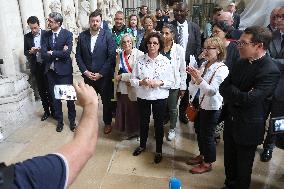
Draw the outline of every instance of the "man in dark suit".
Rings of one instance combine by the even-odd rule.
[[[46,75],[44,73],[44,64],[41,57],[41,53],[40,52],[42,43],[42,39],[45,33],[45,30],[41,30],[39,22],[38,17],[32,16],[27,19],[27,23],[29,26],[31,30],[32,31],[24,35],[24,53],[30,65],[31,74],[35,77],[36,82],[39,93],[44,111],[44,113],[41,118],[41,122],[47,119],[50,115],[54,116],[54,109],[52,101],[52,97],[48,91],[48,84]]]
[[[272,40],[270,44],[269,49],[270,56],[271,56],[281,72],[281,74],[280,79],[274,94],[274,98],[272,100],[271,113],[270,118],[275,117],[284,116],[284,73],[284,19],[284,6],[283,6],[276,9],[275,16],[275,23],[278,29],[272,33]],[[276,136],[271,133],[271,129],[269,127],[266,137],[264,141],[263,147],[264,149],[261,155],[261,161],[266,162],[270,161],[277,136]]]
[[[235,63],[228,76],[220,86],[220,93],[223,97],[228,109],[228,115],[225,119],[224,130],[224,161],[226,178],[225,183],[227,189],[249,189],[251,179],[251,175],[253,163],[257,146],[262,143],[264,135],[266,114],[269,105],[267,99],[271,97],[278,81],[280,74],[279,70],[270,57],[266,52],[269,46],[271,39],[271,34],[267,28],[258,26],[253,26],[245,29],[238,43],[238,47],[240,55],[240,59]]]
[[[234,20],[232,14],[229,12],[221,12],[217,17],[217,22],[222,21],[226,22],[229,26],[233,28],[228,35],[229,35],[229,38],[233,40],[238,40],[240,37],[242,33],[242,31],[235,28],[234,27]]]
[[[272,32],[273,32],[277,30],[276,23],[276,16],[277,12],[280,8],[281,7],[276,7],[278,8],[273,9],[270,15],[270,22],[268,26],[266,27]]]
[[[177,31],[176,34],[175,39],[176,43],[177,43],[184,47],[185,51],[185,56],[186,64],[189,65],[190,59],[190,55],[194,55],[197,58],[201,52],[201,36],[200,29],[198,25],[186,19],[188,14],[188,11],[187,4],[183,2],[179,2],[177,3],[176,3],[173,10],[174,12],[174,18],[175,18],[171,23],[175,26]],[[188,90],[184,90],[186,91],[180,91],[180,95],[181,99],[179,107],[179,118],[182,123],[186,124],[188,123],[188,119],[185,112],[189,102],[189,97]],[[187,85],[190,79],[191,78],[187,78]]]
[[[115,62],[116,50],[116,45],[111,33],[104,30],[100,26],[102,19],[102,14],[98,9],[90,14],[89,19],[90,29],[89,29],[79,34],[78,41],[76,51],[76,60],[85,82],[94,88],[100,95],[102,100],[103,106],[103,120],[105,124],[104,133],[107,134],[111,132],[112,113],[111,104],[111,97],[113,94],[112,87],[112,79],[114,71],[112,64]]]
[[[235,29],[239,29],[240,20],[240,16],[236,11],[236,4],[233,2],[232,2],[228,5],[227,10],[227,11],[231,13],[232,15],[232,17],[234,21],[233,26]]]
[[[73,85],[73,72],[72,61],[70,55],[72,50],[73,42],[72,33],[67,30],[62,28],[63,18],[61,14],[56,12],[49,13],[48,22],[48,26],[51,30],[45,33],[44,37],[44,41],[42,47],[42,57],[44,61],[45,65],[45,71],[48,79],[50,92],[52,93],[54,104],[55,111],[55,115],[57,122],[57,126],[56,131],[60,133],[63,129],[63,120],[62,105],[61,100],[55,99],[54,90],[55,85]],[[76,126],[75,121],[76,114],[75,105],[73,100],[67,100],[68,113],[68,117],[70,124],[70,130],[74,132]]]

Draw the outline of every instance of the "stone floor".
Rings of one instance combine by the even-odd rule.
[[[164,158],[162,162],[157,165],[153,163],[154,148],[155,144],[153,136],[153,128],[152,126],[146,152],[137,157],[132,156],[132,152],[139,144],[138,139],[126,140],[121,140],[121,136],[115,133],[105,136],[102,129],[103,124],[101,120],[98,141],[95,154],[87,164],[75,182],[70,188],[75,189],[164,189],[168,188],[168,181],[170,177],[174,176],[182,180],[182,188],[189,189],[217,189],[223,186],[224,177],[223,156],[223,143],[221,142],[217,147],[217,160],[212,171],[208,173],[200,175],[193,175],[188,171],[191,167],[184,163],[188,158],[198,154],[198,150],[193,128],[191,124],[185,125],[178,123],[176,140],[171,142],[165,140],[164,145]],[[22,127],[3,141],[0,145],[0,161],[4,161],[9,164],[15,162],[24,160],[37,155],[43,155],[55,151],[61,145],[71,140],[73,134],[68,128],[68,124],[66,112],[66,103],[63,104],[66,124],[62,133],[55,132],[55,121],[51,119],[43,122],[40,121],[41,111],[39,102],[36,103],[38,110],[28,123],[23,123]],[[272,160],[268,163],[263,163],[259,161],[260,147],[256,155],[253,171],[251,189],[277,189],[284,188],[284,152],[279,149],[275,149]],[[81,116],[82,110],[79,106],[77,109],[77,120]],[[102,117],[101,110],[98,116]]]

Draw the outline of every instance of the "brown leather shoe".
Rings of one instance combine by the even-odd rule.
[[[197,165],[202,163],[203,161],[203,156],[201,155],[199,155],[187,161],[186,164],[191,165]]]
[[[212,164],[210,163],[206,163],[202,162],[201,164],[191,169],[190,172],[193,174],[200,174],[211,171],[212,169]]]
[[[112,126],[110,125],[105,125],[104,130],[104,134],[108,134],[111,133],[112,129]]]

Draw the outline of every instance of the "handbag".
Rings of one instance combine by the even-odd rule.
[[[189,120],[189,121],[194,122],[197,116],[200,109],[200,107],[204,99],[205,95],[206,94],[204,94],[201,99],[200,103],[199,103],[198,107],[196,107],[191,103],[193,102],[189,102],[188,107],[187,105],[186,113]],[[225,64],[221,65],[218,67],[217,68],[213,74],[212,75],[210,79],[208,84],[210,84],[211,83],[213,78],[216,73],[216,71],[221,67],[226,65],[223,65]],[[201,74],[204,75],[206,74]]]

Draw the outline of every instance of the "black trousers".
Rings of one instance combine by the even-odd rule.
[[[197,117],[195,122],[194,123],[195,133],[196,131],[200,154],[204,156],[204,161],[207,163],[211,163],[216,161],[216,152],[215,135],[215,131],[217,124],[218,119],[221,111],[219,110],[206,110],[200,109],[200,110]]]
[[[153,116],[154,122],[155,133],[156,143],[156,152],[158,153],[162,153],[162,148],[164,133],[164,129],[163,124],[166,107],[167,103],[167,99],[149,100],[142,99],[138,98],[137,100],[138,104],[140,120],[140,147],[145,148],[146,146],[148,135],[150,118],[151,114],[151,105],[152,107]]]
[[[284,116],[284,101],[278,101],[275,99],[273,99],[272,102],[271,109],[271,113],[270,117],[277,117]],[[269,126],[266,137],[263,144],[263,148],[266,149],[273,150],[273,148],[274,148],[277,136],[271,133],[272,130],[273,129]]]
[[[53,70],[49,70],[47,73],[47,76],[49,85],[49,89],[52,95],[54,104],[55,113],[55,117],[58,123],[63,125],[63,119],[62,104],[61,100],[57,99],[55,99],[54,90],[54,86],[57,85],[64,85],[68,84],[73,85],[73,78],[72,74],[70,75],[59,75],[55,72]],[[73,100],[68,100],[67,102],[68,114],[68,118],[70,123],[74,123],[75,121],[76,115],[75,104]]]
[[[112,121],[112,107],[111,98],[113,94],[112,85],[112,79],[108,77],[104,77],[96,81],[91,80],[88,78],[84,76],[83,75],[85,83],[93,87],[96,91],[96,92],[100,94],[102,100],[103,108],[103,120],[105,124],[106,125],[110,125]]]
[[[33,65],[34,70],[32,71],[32,75],[33,75],[36,81],[36,83],[41,100],[43,108],[46,113],[50,113],[54,114],[54,108],[52,95],[49,91],[49,86],[48,82],[47,75],[44,74],[44,64],[37,62]]]
[[[188,106],[189,102],[189,91],[187,90],[185,90],[185,93],[183,97],[181,98],[179,106],[179,115],[184,115],[186,114],[186,110]],[[187,89],[188,87],[188,86],[190,79],[191,78],[187,77],[186,81]]]
[[[237,139],[235,140],[233,136],[233,129],[231,128],[234,124],[233,121],[229,118],[225,120],[224,131],[224,162],[226,179],[224,184],[231,189],[249,189],[250,186],[252,169],[257,145],[243,145],[238,143]]]

